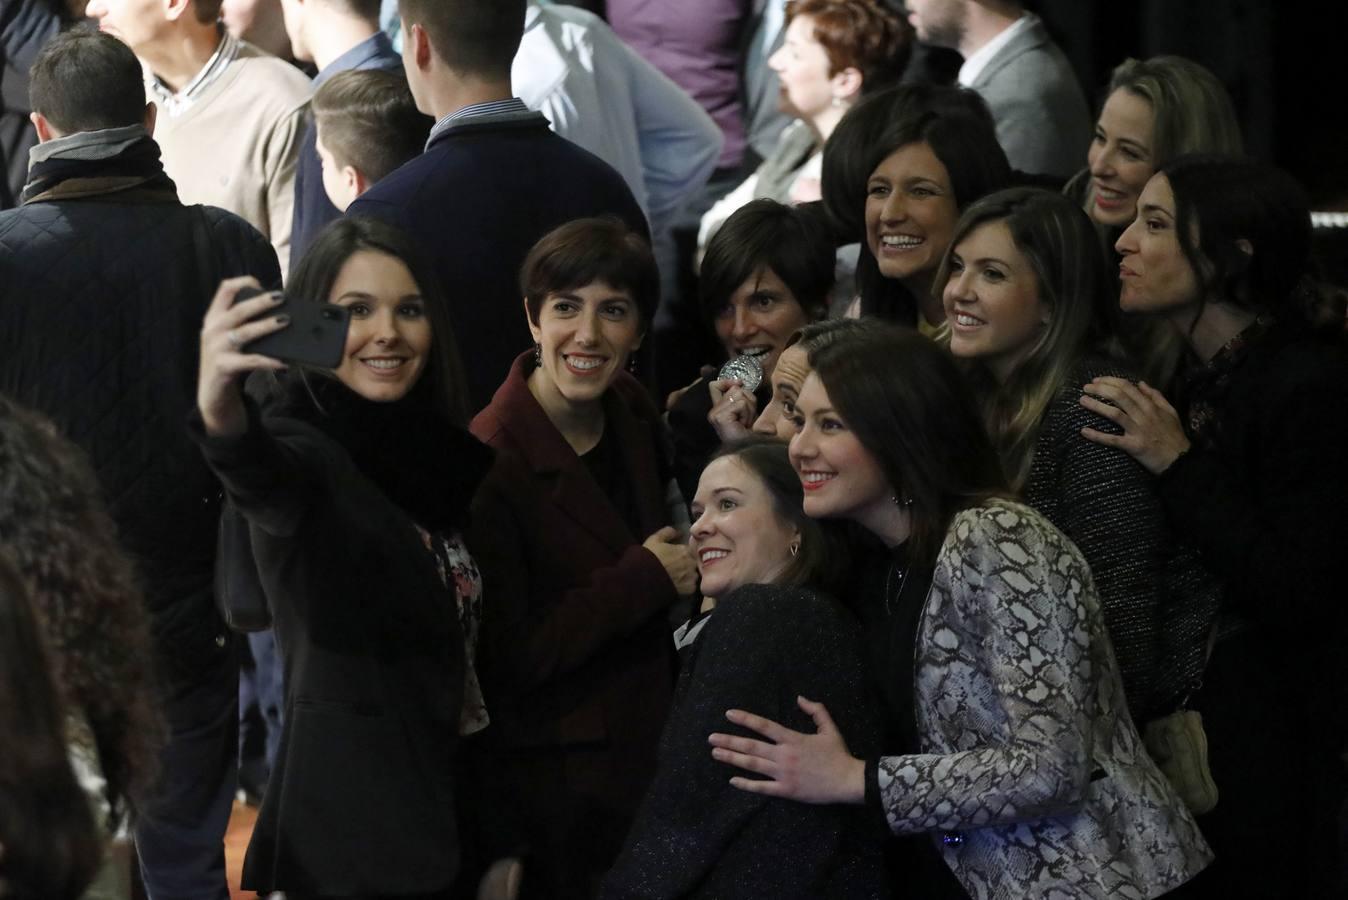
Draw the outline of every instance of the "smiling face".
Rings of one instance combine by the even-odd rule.
[[[391,402],[400,399],[415,385],[428,364],[433,338],[420,290],[407,267],[401,260],[381,252],[361,249],[348,258],[340,270],[329,295],[329,302],[348,308],[352,314],[342,362],[334,372],[348,388],[367,399],[378,402]]]
[[[753,432],[788,442],[795,433],[795,404],[803,384],[810,371],[808,352],[799,344],[794,344],[782,350],[770,377],[773,397],[753,424]]]
[[[770,267],[760,270],[738,287],[723,306],[716,311],[714,322],[716,333],[728,357],[753,356],[758,360],[766,377],[773,371],[785,342],[793,333],[808,324],[809,318],[791,290]]]
[[[836,412],[818,375],[811,373],[806,379],[796,404],[794,420],[796,431],[790,442],[790,457],[804,488],[804,512],[813,518],[839,518],[855,521],[877,534],[884,533],[883,524],[893,517],[896,508],[892,499],[894,492],[878,461]]]
[[[1151,103],[1123,87],[1114,91],[1103,106],[1088,153],[1091,184],[1087,199],[1087,212],[1094,221],[1107,226],[1125,226],[1135,217],[1139,195],[1155,171],[1153,149],[1154,117]]]
[[[798,118],[810,119],[829,108],[833,104],[834,95],[827,52],[815,36],[815,21],[812,16],[798,15],[792,19],[785,33],[782,46],[772,54],[768,61],[770,68],[778,74],[780,82],[779,104],[782,112]]]
[[[787,568],[791,559],[791,545],[799,543],[800,535],[795,526],[778,515],[770,491],[758,476],[733,455],[714,459],[703,471],[691,506],[693,519],[688,545],[698,560],[702,592],[706,597],[721,598],[743,584],[772,584]]]
[[[943,291],[943,302],[951,333],[950,349],[954,356],[981,360],[998,380],[1004,382],[1032,349],[1049,321],[1049,309],[1040,296],[1038,280],[1030,262],[1017,248],[1007,225],[1000,221],[990,221],[975,228],[952,249],[949,279]]]
[[[1152,177],[1139,197],[1137,217],[1116,242],[1116,249],[1123,257],[1120,266],[1121,291],[1120,304],[1125,311],[1159,314],[1175,318],[1182,323],[1191,318],[1201,299],[1200,282],[1181,247],[1176,225],[1176,206],[1168,177],[1159,173]]]
[[[597,403],[641,343],[642,333],[637,305],[628,292],[616,289],[603,282],[595,282],[575,290],[548,294],[541,304],[537,323],[530,322],[530,329],[540,348],[541,364],[530,378],[538,389],[569,404]]]
[[[884,277],[913,283],[919,292],[925,292],[922,282],[934,274],[950,243],[959,214],[948,172],[926,142],[904,145],[882,161],[868,178],[865,208],[865,224],[867,243]]]

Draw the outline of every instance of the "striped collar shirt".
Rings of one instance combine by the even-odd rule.
[[[432,129],[427,141],[427,148],[440,135],[457,123],[468,119],[509,114],[528,114],[530,111],[523,101],[515,96],[507,99],[471,104],[448,114],[439,120]]]
[[[151,73],[146,80],[147,89],[161,110],[171,118],[177,118],[189,110],[197,99],[220,77],[237,56],[240,42],[221,27],[221,42],[206,64],[188,84],[175,93],[156,76]]]

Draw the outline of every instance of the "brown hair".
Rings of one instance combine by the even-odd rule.
[[[43,116],[61,132],[68,134],[136,125],[145,121],[147,101],[142,67],[131,49],[116,37],[100,32],[77,29],[55,35],[42,49],[31,67],[29,87],[30,108]]]
[[[636,305],[643,332],[650,326],[659,296],[659,276],[650,247],[647,241],[615,216],[573,220],[549,232],[530,250],[521,269],[520,284],[531,322],[537,323],[543,302],[548,295],[578,289],[595,282],[603,282],[616,289],[628,292]]]
[[[863,90],[867,92],[897,82],[907,65],[912,49],[912,34],[910,26],[877,0],[789,0],[786,6],[787,23],[799,16],[809,16],[813,21],[815,38],[823,48],[829,61],[829,75],[833,76],[848,68],[857,68],[863,76]]]
[[[336,74],[319,88],[312,100],[312,113],[323,144],[340,165],[352,165],[371,183],[376,182],[422,152],[433,123],[431,118],[418,111],[405,77],[402,72],[369,69],[347,71]]]
[[[523,35],[527,0],[400,0],[400,15],[406,26],[419,25],[426,31],[434,52],[452,70],[461,74],[489,80],[508,79]]]

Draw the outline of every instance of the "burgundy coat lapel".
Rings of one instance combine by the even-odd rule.
[[[509,435],[515,451],[544,482],[552,484],[551,503],[617,555],[646,536],[634,536],[580,459],[549,419],[527,387],[525,367],[533,352],[527,352],[516,359],[507,378],[488,407]],[[621,405],[610,398],[606,403],[607,427],[617,427],[623,453],[636,487],[643,483],[640,479],[657,477],[645,472],[648,466],[653,470],[654,460],[641,461],[640,457],[650,457],[649,452],[633,454],[632,450],[650,442],[640,440],[639,426]],[[637,489],[642,516],[646,520],[648,502],[643,491]]]

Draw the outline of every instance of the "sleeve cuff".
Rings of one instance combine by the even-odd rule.
[[[868,816],[887,833],[891,830],[887,818],[879,785],[879,757],[867,759],[865,769],[865,784],[864,805]]]

